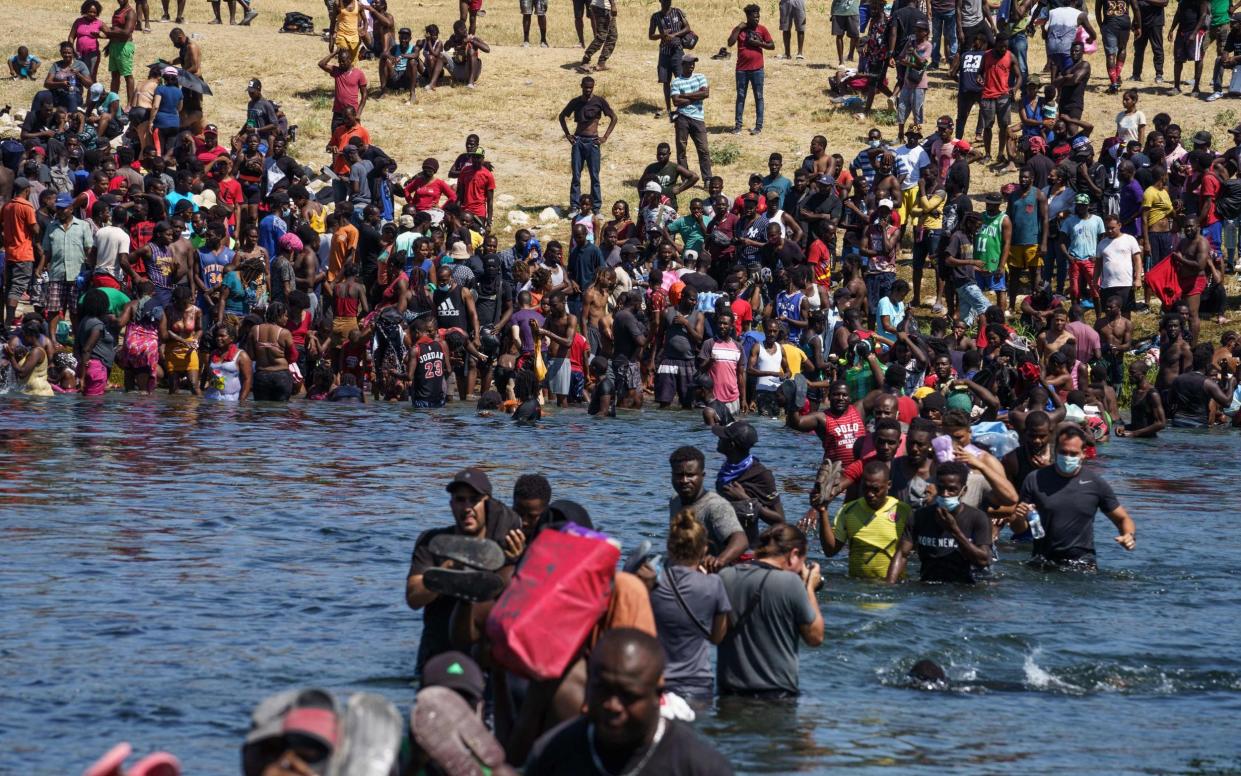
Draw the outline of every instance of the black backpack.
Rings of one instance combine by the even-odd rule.
[[[1230,220],[1241,217],[1241,179],[1234,178],[1222,181],[1221,189],[1216,199],[1216,213],[1221,220]]]
[[[298,12],[290,12],[285,15],[283,24],[281,28],[283,32],[294,33],[306,33],[313,34],[315,31],[313,18],[306,14]]]

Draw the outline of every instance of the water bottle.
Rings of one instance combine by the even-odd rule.
[[[1037,540],[1045,537],[1045,531],[1039,514],[1037,510],[1031,509],[1027,516],[1030,531],[1033,539]]]

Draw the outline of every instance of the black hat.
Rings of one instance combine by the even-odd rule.
[[[492,487],[488,477],[481,469],[471,467],[458,472],[446,486],[446,490],[450,492],[458,485],[466,485],[482,495],[492,496]]]
[[[753,448],[758,442],[758,435],[756,429],[746,421],[739,420],[727,425],[713,426],[711,430],[718,437],[725,440],[738,449],[747,451]]]
[[[469,702],[476,704],[482,700],[484,692],[484,677],[477,663],[466,654],[456,651],[448,651],[434,656],[427,661],[422,671],[421,688],[436,686],[451,689],[466,697]]]

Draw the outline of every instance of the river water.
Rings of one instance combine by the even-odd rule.
[[[609,423],[569,410],[534,429],[460,413],[425,414],[394,406],[211,406],[186,398],[110,396],[101,401],[7,398],[0,402],[0,468],[4,562],[0,566],[0,773],[73,775],[119,739],[142,751],[170,749],[196,774],[233,774],[251,706],[268,693],[298,684],[382,692],[406,712],[414,694],[412,667],[422,619],[403,604],[403,585],[412,544],[422,530],[451,522],[442,483],[458,468],[476,463],[489,469],[498,494],[507,495],[520,472],[544,472],[556,495],[587,504],[597,525],[631,545],[644,536],[662,544],[668,488],[666,455],[685,442],[713,451],[715,439],[691,414],[648,411]],[[1218,773],[1241,770],[1241,676],[1238,554],[1230,522],[1241,510],[1236,481],[1241,441],[1231,432],[1168,432],[1160,442],[1117,440],[1106,447],[1101,467],[1136,520],[1138,547],[1129,555],[1112,542],[1111,523],[1097,520],[1101,572],[1092,576],[1035,572],[1019,564],[1020,551],[1004,547],[995,580],[974,590],[909,584],[894,589],[846,580],[843,555],[825,564],[826,644],[802,653],[802,698],[797,704],[727,704],[700,717],[698,726],[743,772]],[[756,454],[777,473],[789,512],[801,512],[818,456],[817,441],[763,420]],[[963,690],[925,693],[902,687],[902,675],[923,655],[940,661]],[[707,452],[711,477],[720,457]]]

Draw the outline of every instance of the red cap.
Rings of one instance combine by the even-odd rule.
[[[964,140],[953,140],[953,146],[963,152],[968,153],[971,151],[971,146],[969,142]]]

